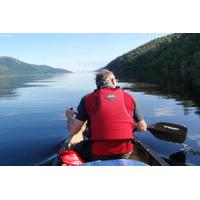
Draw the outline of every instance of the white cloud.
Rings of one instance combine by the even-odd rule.
[[[156,108],[153,110],[154,114],[156,117],[165,116],[174,116],[175,115],[175,111],[173,107],[169,106],[161,106],[163,107]]]
[[[0,38],[12,38],[14,36],[12,34],[2,33],[0,33]]]

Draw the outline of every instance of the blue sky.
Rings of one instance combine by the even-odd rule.
[[[25,62],[33,64],[43,64],[58,68],[62,68],[67,69],[73,71],[84,71],[93,70],[104,66],[117,57],[149,41],[156,38],[167,34],[165,33],[95,33],[53,33],[29,34],[31,33],[17,34],[7,34],[3,33],[5,34],[0,34],[0,56],[9,56],[14,57]]]

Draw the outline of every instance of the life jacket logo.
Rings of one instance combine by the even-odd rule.
[[[110,94],[106,96],[107,99],[112,101],[113,100],[117,97],[116,96],[112,94]]]

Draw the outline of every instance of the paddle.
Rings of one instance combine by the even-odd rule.
[[[147,130],[149,130],[155,137],[159,139],[176,143],[183,143],[185,140],[187,132],[187,128],[183,126],[166,122],[161,122],[154,124],[148,127]]]
[[[187,132],[187,127],[186,127],[179,125],[166,122],[160,122],[158,123],[157,123],[147,127],[147,130],[151,132],[153,136],[154,136],[159,139],[171,142],[178,143],[182,143],[185,141]],[[83,140],[83,133],[86,127],[86,122],[85,122],[81,129],[77,134],[73,136],[69,142],[69,146],[68,146],[70,149],[70,146],[75,144]],[[74,109],[72,108],[71,108],[72,110]],[[77,112],[74,113],[77,114]]]
[[[183,126],[166,122],[159,122],[148,127],[147,130],[151,132],[153,136],[154,136],[159,139],[176,143],[183,143],[185,140],[187,132],[187,128]],[[88,122],[85,122],[80,130],[77,134],[72,136],[69,141],[68,147],[70,150],[71,146],[72,146],[78,143],[83,140],[83,135],[87,125],[85,124]]]

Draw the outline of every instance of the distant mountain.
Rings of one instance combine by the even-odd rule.
[[[158,84],[164,88],[172,88],[174,92],[178,92],[183,94],[187,91],[200,96],[200,33],[178,33],[176,34],[172,34],[162,37],[153,40],[137,48],[118,57],[109,63],[105,68],[109,69],[115,73],[119,77],[124,79],[126,78],[149,83],[154,83]]]
[[[56,68],[51,67],[46,65],[41,65],[29,64],[14,58],[6,56],[0,56],[0,76],[3,75],[24,75],[43,74],[48,74],[65,73],[69,73],[70,71],[62,69]]]

